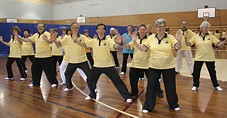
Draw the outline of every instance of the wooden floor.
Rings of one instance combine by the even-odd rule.
[[[15,63],[13,66],[15,80],[13,81],[4,80],[3,78],[7,76],[5,64],[7,58],[0,58],[0,69],[1,67],[0,76],[0,118],[87,118],[98,117],[102,118],[129,117],[129,116],[120,113],[106,107],[96,102],[88,101],[84,100],[85,96],[75,89],[71,92],[63,92],[64,86],[59,86],[56,88],[51,88],[44,74],[42,78],[41,87],[28,88],[28,86],[31,82],[31,71],[28,72],[28,80],[24,81],[19,81],[19,73]],[[140,92],[138,97],[133,97],[133,102],[130,104],[126,103],[117,91],[111,81],[104,75],[102,75],[98,83],[98,100],[117,109],[139,117],[148,118],[173,118],[171,117],[180,118],[227,118],[227,82],[218,81],[223,88],[223,92],[217,92],[212,86],[210,79],[201,79],[201,86],[197,92],[191,92],[192,82],[192,76],[177,75],[177,91],[179,99],[179,103],[181,110],[177,112],[171,111],[168,108],[165,95],[164,98],[157,98],[157,101],[155,111],[151,113],[145,114],[141,112],[142,106],[145,100],[146,85],[147,81],[145,80],[139,82],[139,86]],[[86,93],[89,93],[88,87],[82,78],[76,73],[73,77],[73,81],[80,89]],[[216,51],[215,54],[217,58],[227,60],[226,50],[222,51]],[[127,75],[121,76],[127,87],[130,91],[129,77],[128,79],[128,72]],[[223,65],[223,68],[226,73],[227,65]],[[30,70],[30,62],[27,61],[27,66]],[[119,60],[122,61],[122,57],[119,53]],[[164,89],[162,80],[160,86]],[[59,72],[58,74],[58,79],[60,83]],[[217,56],[218,54],[222,56]]]

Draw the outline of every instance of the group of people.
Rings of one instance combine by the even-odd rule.
[[[97,34],[93,38],[90,38],[88,30],[84,30],[84,34],[79,34],[80,25],[75,22],[71,24],[68,30],[62,28],[62,35],[59,36],[59,29],[52,29],[48,32],[44,23],[37,23],[37,33],[31,36],[29,34],[29,30],[24,30],[24,37],[19,36],[20,28],[16,26],[12,27],[12,35],[9,42],[5,42],[0,35],[0,41],[4,44],[10,46],[10,51],[6,66],[8,75],[5,79],[13,80],[12,64],[15,59],[21,75],[21,81],[26,80],[27,78],[25,62],[28,57],[32,63],[31,69],[32,77],[32,83],[28,86],[40,86],[40,82],[43,70],[47,78],[53,88],[58,85],[57,74],[57,63],[60,65],[59,68],[62,81],[59,85],[66,85],[65,91],[70,91],[74,88],[71,80],[75,71],[78,71],[81,76],[87,83],[90,93],[86,100],[96,99],[97,91],[97,83],[99,78],[102,73],[106,74],[111,80],[124,100],[130,104],[132,101],[131,96],[137,96],[139,92],[138,85],[139,80],[143,80],[146,74],[147,80],[146,99],[143,108],[143,113],[151,112],[155,109],[156,96],[163,98],[163,92],[160,86],[159,80],[162,75],[168,104],[170,109],[176,111],[180,110],[178,103],[178,98],[176,90],[176,74],[179,74],[182,66],[182,58],[185,57],[187,62],[188,68],[193,77],[193,91],[197,90],[199,86],[200,73],[203,63],[205,63],[208,69],[212,82],[214,88],[218,91],[222,91],[222,90],[217,81],[215,66],[215,58],[213,48],[222,47],[226,41],[227,35],[223,36],[223,41],[221,41],[211,34],[209,33],[210,23],[207,21],[203,21],[200,26],[200,31],[197,35],[187,28],[187,21],[182,21],[181,24],[182,28],[177,31],[176,35],[172,35],[165,32],[166,22],[164,19],[157,19],[155,23],[156,33],[152,33],[151,30],[152,26],[141,24],[134,32],[132,24],[127,26],[127,32],[121,35],[117,29],[111,28],[109,36],[105,36],[106,28],[105,24],[97,24],[96,29]],[[123,61],[120,74],[126,74],[128,56],[130,55],[131,59],[131,63],[129,73],[131,91],[129,92],[125,84],[120,77],[117,70],[120,66],[118,61],[117,52],[118,49],[123,42]],[[196,46],[196,52],[194,62],[192,57],[191,48],[192,44]],[[173,53],[175,49],[177,52],[176,65]],[[33,43],[35,46],[35,52],[34,54]]]

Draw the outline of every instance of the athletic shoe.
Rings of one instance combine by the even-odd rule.
[[[130,98],[126,100],[127,103],[131,103],[132,102],[132,98],[131,100]]]
[[[33,87],[33,84],[30,84],[27,86],[32,87]]]
[[[126,73],[124,72],[119,73],[122,75],[123,75]]]
[[[67,88],[66,88],[62,91],[68,92],[66,91],[71,91],[75,88],[73,87],[69,89]]]
[[[216,89],[217,91],[221,92],[223,89],[219,86],[217,86]]]
[[[197,87],[193,86],[191,90],[194,91],[198,90],[197,89]]]
[[[64,82],[62,82],[58,85],[62,85],[60,86],[67,84]]]
[[[180,109],[180,107],[178,107],[174,108],[175,111],[179,111]]]
[[[144,80],[146,78],[142,77],[144,78],[139,78],[139,80]]]
[[[20,81],[25,81],[27,79],[25,78],[20,78]]]
[[[84,99],[86,100],[90,100],[93,99],[89,96],[88,96]]]
[[[51,86],[52,88],[57,87],[57,84],[52,84]]]

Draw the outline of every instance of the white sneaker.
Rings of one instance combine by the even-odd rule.
[[[194,91],[198,90],[197,89],[197,87],[193,86],[191,90]]]
[[[20,78],[20,81],[25,81],[27,79],[25,78]]]
[[[67,84],[64,82],[62,82],[58,85],[62,85],[60,86]]]
[[[123,75],[126,73],[122,72],[119,74]]]
[[[144,80],[146,78],[142,77],[144,78],[139,78],[139,80]]]
[[[57,87],[57,84],[52,84],[51,86],[52,88]]]
[[[148,110],[142,110],[143,113],[148,113]]]
[[[160,83],[162,79],[160,77],[159,81]]]
[[[25,70],[25,73],[28,73],[28,70]]]
[[[88,96],[84,99],[87,100],[91,100],[91,98],[92,97]]]
[[[95,89],[95,93],[97,93],[97,89]]]
[[[131,100],[130,98],[126,100],[127,103],[131,103],[132,102],[132,98]]]
[[[69,89],[67,88],[66,87],[63,91],[65,92],[70,91],[74,89],[74,87],[73,87]]]
[[[223,89],[219,86],[217,86],[216,89],[217,91],[221,92]]]
[[[180,109],[180,107],[178,107],[174,108],[175,111],[179,111]]]
[[[27,86],[32,87],[33,87],[33,84],[30,84]]]
[[[7,77],[3,78],[6,80],[9,80],[9,78]]]

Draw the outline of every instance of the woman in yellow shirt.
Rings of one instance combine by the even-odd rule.
[[[13,36],[11,37],[10,42],[7,42],[3,41],[3,39],[1,35],[0,37],[0,41],[4,44],[8,46],[10,46],[10,50],[9,57],[8,57],[6,65],[8,77],[4,78],[7,80],[11,80],[15,79],[13,77],[12,65],[15,60],[17,64],[21,76],[20,80],[23,81],[27,79],[27,76],[24,69],[23,68],[21,62],[21,46],[23,42],[19,41],[17,36],[20,32],[20,31],[19,27],[15,26],[13,26],[12,29]]]
[[[187,45],[192,46],[190,45],[194,45],[196,46],[196,50],[194,66],[193,73],[193,84],[192,91],[196,91],[198,89],[199,85],[200,74],[203,63],[205,63],[209,72],[212,83],[214,88],[218,91],[222,91],[222,89],[219,85],[217,81],[215,66],[215,57],[212,45],[214,45],[217,47],[222,47],[226,41],[227,40],[221,41],[218,39],[213,35],[209,33],[208,33],[210,26],[211,26],[209,22],[205,21],[203,21],[200,26],[201,32],[193,37],[191,40],[187,41]],[[225,37],[227,37],[226,35]]]
[[[91,48],[87,48],[86,50],[86,54],[91,66],[91,68],[94,64],[94,62],[91,51]],[[84,31],[84,35],[86,36],[88,40],[92,40],[91,39],[89,35],[89,32],[86,28]]]
[[[182,33],[178,31],[176,36],[178,40],[173,36],[169,34],[165,33],[165,28],[166,24],[164,19],[159,19],[155,21],[155,26],[158,32],[154,35],[150,36],[150,38],[147,43],[148,44],[141,45],[137,43],[136,39],[136,33],[133,33],[132,39],[135,46],[140,50],[146,52],[146,51],[150,51],[150,57],[149,59],[150,61],[148,73],[149,74],[148,78],[148,82],[146,94],[146,100],[143,106],[143,111],[144,113],[151,112],[154,110],[156,101],[156,96],[159,79],[162,73],[166,92],[167,101],[171,110],[175,110],[176,111],[180,110],[180,108],[178,104],[178,97],[176,91],[176,79],[174,58],[172,50],[172,48],[175,48],[175,50],[179,50],[181,47],[181,41]]]

